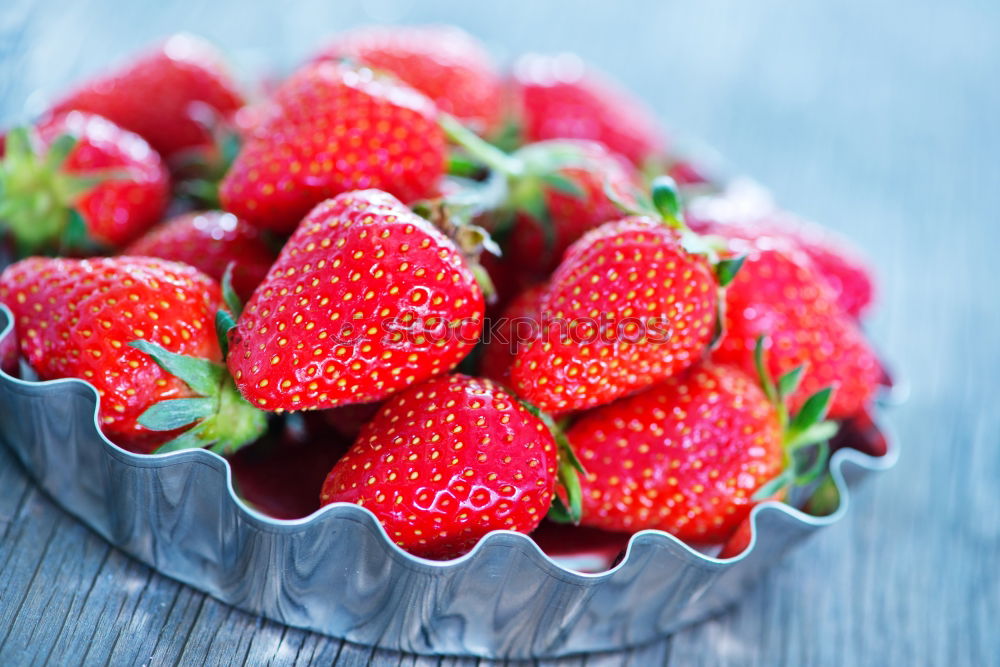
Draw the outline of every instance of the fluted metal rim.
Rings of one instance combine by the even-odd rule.
[[[736,556],[726,559],[715,558],[694,548],[667,532],[649,529],[636,532],[629,539],[623,558],[610,569],[597,573],[580,572],[566,568],[555,561],[528,535],[508,530],[489,531],[467,554],[448,560],[431,560],[407,553],[390,539],[381,523],[369,509],[348,503],[334,503],[320,508],[308,516],[296,519],[276,519],[260,512],[245,503],[236,493],[231,466],[224,457],[205,449],[196,449],[157,454],[138,454],[125,450],[108,439],[99,428],[99,412],[100,398],[95,387],[84,380],[70,378],[45,381],[29,381],[14,377],[0,369],[0,380],[22,389],[32,387],[65,387],[68,391],[82,392],[93,401],[92,424],[108,455],[137,468],[155,468],[193,463],[205,464],[224,475],[228,498],[249,521],[261,530],[277,533],[306,530],[330,520],[348,520],[365,524],[381,536],[386,555],[401,564],[420,571],[447,571],[455,569],[476,558],[496,540],[513,543],[535,559],[548,575],[575,584],[591,583],[609,578],[617,571],[626,567],[636,544],[648,542],[666,543],[670,550],[683,556],[692,566],[710,569],[727,568],[750,556],[759,540],[758,520],[763,513],[778,513],[810,527],[821,528],[837,522],[849,511],[850,495],[842,467],[848,462],[871,472],[884,471],[894,466],[899,454],[892,432],[879,422],[878,427],[885,432],[889,447],[884,455],[874,456],[849,448],[840,449],[831,456],[830,471],[840,496],[839,506],[832,514],[816,517],[782,502],[768,501],[753,507],[750,516],[752,533],[749,547]],[[11,333],[14,325],[12,314],[5,304],[0,304],[0,342]]]

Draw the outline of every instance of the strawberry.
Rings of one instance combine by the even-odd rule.
[[[505,246],[505,259],[524,270],[529,269],[539,276],[547,277],[558,264],[566,248],[588,231],[604,223],[621,217],[621,206],[606,194],[609,188],[618,194],[619,199],[629,199],[631,193],[639,189],[639,178],[633,167],[622,157],[610,152],[599,143],[581,142],[558,142],[567,148],[579,150],[578,159],[550,169],[537,179],[521,178],[516,187],[514,206],[518,208]],[[534,155],[551,150],[555,142],[542,142],[521,149],[516,155],[530,166]]]
[[[123,67],[88,81],[52,106],[55,113],[71,110],[78,110],[99,114],[124,128],[142,136],[165,158],[170,159],[187,150],[213,147],[212,126],[220,119],[226,119],[243,105],[243,99],[213,46],[198,38],[184,34],[172,36],[152,50],[139,56]]]
[[[751,517],[748,515],[740,522],[727,539],[722,543],[722,547],[715,557],[719,559],[726,559],[736,557],[752,545],[753,537],[753,529]],[[768,498],[761,498],[759,502],[769,501],[784,502],[787,497],[787,489],[781,489]],[[820,488],[825,488],[828,477],[820,484]],[[809,505],[804,508],[808,511]]]
[[[234,263],[232,278],[233,286],[240,298],[246,300],[265,277],[276,255],[257,228],[231,214],[218,211],[205,211],[183,214],[168,221],[153,229],[122,251],[125,255],[157,257],[189,264],[220,282],[229,264]]]
[[[128,242],[159,220],[166,209],[169,193],[169,177],[161,159],[142,138],[96,115],[73,112],[50,118],[32,131],[17,128],[7,135],[6,153],[0,167],[0,217],[25,253],[52,247],[75,249],[87,242],[116,247]]]
[[[827,474],[812,492],[811,496],[802,508],[805,512],[814,516],[826,516],[833,513],[840,504],[839,492],[832,478]],[[743,519],[724,543],[716,558],[723,559],[733,558],[741,554],[747,549],[751,547],[754,532],[750,515]],[[784,501],[787,494],[785,490],[781,490],[772,496],[763,500]],[[842,428],[838,433],[838,437],[844,433]]]
[[[381,400],[403,388],[453,368],[479,340],[485,304],[474,275],[452,241],[389,194],[374,189],[344,193],[317,206],[300,224],[266,277],[250,299],[232,335],[229,367],[241,392],[251,403],[267,410],[314,409]]]
[[[716,316],[718,284],[707,257],[690,253],[682,246],[682,232],[649,217],[630,217],[593,229],[568,249],[541,300],[542,330],[537,338],[518,351],[510,372],[514,388],[521,397],[550,413],[584,409],[600,405],[663,380],[696,362],[712,339]]]
[[[587,471],[582,480],[583,524],[612,531],[665,530],[690,543],[718,543],[726,540],[757,502],[782,494],[792,484],[808,484],[821,473],[826,462],[829,438],[837,431],[835,423],[822,421],[830,395],[830,388],[816,393],[796,416],[790,419],[783,399],[802,377],[801,367],[774,384],[766,374],[763,388],[737,368],[701,363],[644,392],[588,412],[565,433]],[[763,341],[755,348],[763,363]]]
[[[749,372],[754,371],[754,343],[761,334],[768,335],[771,353],[769,359],[770,371],[775,377],[803,364],[808,371],[798,391],[790,397],[790,407],[796,411],[807,397],[823,387],[836,387],[829,414],[835,418],[847,417],[861,410],[871,399],[878,385],[881,371],[877,358],[854,321],[838,306],[835,295],[824,280],[813,271],[807,258],[791,246],[779,247],[776,240],[764,237],[756,241],[730,240],[732,250],[746,256],[742,267],[726,291],[724,335],[712,355],[713,360],[738,366]]]
[[[650,528],[665,530],[686,541],[711,542],[724,540],[751,508],[753,493],[782,470],[783,458],[781,431],[777,412],[754,381],[736,369],[701,364],[642,393],[586,413],[566,433],[587,472],[583,478],[583,524],[613,531],[632,531]]]
[[[515,67],[511,84],[520,112],[524,137],[530,141],[561,138],[585,139],[600,142],[616,153],[622,154],[638,166],[661,156],[665,149],[665,140],[652,112],[640,101],[613,81],[584,65],[576,56],[569,54],[550,56],[532,54],[522,57]]]
[[[541,319],[541,301],[546,289],[545,285],[538,285],[526,290],[512,300],[491,329],[489,339],[485,343],[480,361],[480,374],[504,386],[511,387],[510,369],[521,346],[532,340],[540,333]]]
[[[810,260],[814,269],[828,284],[833,291],[840,306],[854,318],[860,318],[874,299],[875,287],[872,272],[858,250],[842,237],[814,223],[807,222],[777,208],[766,193],[757,185],[738,180],[721,195],[697,198],[688,210],[691,226],[698,231],[751,241],[764,237],[776,238],[801,250]]]
[[[889,442],[886,435],[879,427],[873,415],[873,410],[869,408],[853,415],[850,419],[844,421],[838,438],[834,440],[831,444],[835,449],[849,447],[873,457],[885,456],[889,450]]]
[[[445,168],[445,144],[442,130],[437,125],[437,109],[428,98],[394,79],[334,62],[319,62],[297,71],[275,93],[264,120],[252,131],[219,188],[223,207],[257,226],[285,233],[292,232],[301,218],[319,202],[346,191],[365,188],[381,188],[407,202],[433,195]]]
[[[552,500],[557,474],[557,446],[545,423],[492,382],[454,374],[413,386],[390,399],[361,433],[350,451],[333,467],[322,489],[321,503],[351,502],[372,510],[394,542],[411,553],[429,558],[451,558],[466,552],[486,533],[498,529],[531,532],[545,515]]]
[[[422,26],[368,26],[350,30],[335,37],[317,56],[316,60],[348,59],[392,74],[433,100],[440,110],[453,115],[481,134],[499,125],[502,108],[502,80],[488,52],[478,40],[456,26],[426,25]]]
[[[148,454],[179,434],[178,428],[202,420],[185,442],[200,440],[226,449],[253,438],[264,426],[256,410],[241,402],[233,387],[223,382],[220,349],[212,323],[220,302],[220,287],[210,278],[186,265],[151,258],[117,257],[86,260],[31,258],[12,264],[0,276],[0,300],[13,311],[22,354],[41,379],[78,378],[92,383],[100,397],[99,421],[105,436],[126,449]]]

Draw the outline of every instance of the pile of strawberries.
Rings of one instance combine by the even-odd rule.
[[[733,556],[747,544],[749,510],[762,500],[799,498],[823,484],[831,443],[841,423],[865,416],[883,374],[857,323],[873,296],[870,274],[844,242],[775,208],[758,190],[736,183],[723,188],[699,165],[675,155],[652,113],[637,99],[572,56],[525,56],[505,75],[475,39],[453,27],[370,27],[344,32],[266,95],[247,101],[213,47],[189,36],[174,36],[136,59],[67,93],[31,126],[7,130],[0,167],[0,233],[10,262],[0,277],[0,299],[14,314],[16,333],[0,351],[5,370],[28,366],[39,379],[78,377],[98,389],[102,432],[119,446],[144,455],[202,446],[230,458],[247,502],[278,517],[300,516],[323,504],[350,501],[373,511],[395,544],[414,554],[437,559],[461,555],[493,529],[533,532],[545,519],[622,534],[653,528]]]

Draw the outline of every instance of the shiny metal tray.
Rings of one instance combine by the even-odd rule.
[[[898,453],[890,438],[879,456],[844,447],[833,455],[830,466],[843,500],[835,513],[818,519],[780,503],[768,502],[753,509],[754,543],[742,556],[725,562],[708,556],[657,530],[634,534],[620,563],[600,574],[576,573],[545,554],[529,536],[501,531],[489,534],[467,556],[441,563],[411,556],[394,546],[370,511],[353,505],[330,505],[301,520],[274,520],[248,507],[234,492],[232,470],[224,458],[202,449],[148,456],[126,452],[106,439],[97,428],[97,393],[90,384],[72,379],[43,382],[22,381],[0,371],[0,441],[10,447],[39,485],[62,506],[116,546],[159,571],[238,608],[287,624],[370,645],[417,653],[533,658],[618,649],[652,640],[724,608],[799,541],[843,516],[849,507],[847,489],[866,474],[893,466]],[[0,305],[0,340],[11,332],[11,313]]]

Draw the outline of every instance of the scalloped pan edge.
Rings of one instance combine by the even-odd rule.
[[[751,546],[734,558],[722,560],[703,554],[663,531],[645,530],[632,535],[623,558],[610,570],[594,574],[572,571],[555,562],[528,536],[508,531],[492,531],[464,556],[446,562],[413,557],[393,543],[370,510],[347,504],[332,504],[298,520],[275,520],[246,505],[235,493],[230,465],[223,457],[202,449],[155,455],[132,454],[109,441],[98,429],[98,395],[93,386],[79,379],[27,382],[0,371],[0,435],[42,487],[62,506],[115,545],[163,573],[237,607],[278,621],[369,645],[424,654],[473,655],[492,658],[538,658],[617,649],[647,642],[723,609],[790,547],[816,530],[839,520],[849,510],[849,485],[867,473],[892,468],[899,454],[890,433],[888,452],[878,458],[847,447],[836,451],[829,466],[841,497],[837,511],[818,518],[776,501],[753,508]],[[0,304],[0,342],[13,328],[9,309]],[[95,477],[78,475],[80,470],[101,471]]]

